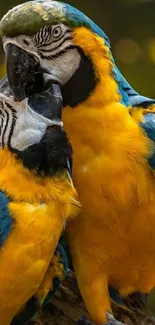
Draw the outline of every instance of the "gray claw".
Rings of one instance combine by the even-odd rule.
[[[82,317],[78,320],[77,325],[96,325],[94,324],[90,321],[85,318],[86,317]]]
[[[108,320],[106,324],[102,324],[105,325],[127,325],[121,322],[117,321],[111,313],[107,312],[107,320]],[[88,320],[84,317],[82,317],[78,320],[77,325],[95,325],[95,324]]]
[[[124,323],[120,322],[115,319],[113,315],[109,312],[107,312],[107,318],[108,322],[104,325],[127,325]]]

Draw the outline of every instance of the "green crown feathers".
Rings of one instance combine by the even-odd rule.
[[[109,40],[105,33],[90,19],[85,15],[77,9],[69,5],[62,2],[51,0],[37,0],[33,1],[30,1],[17,6],[10,10],[2,19],[0,23],[0,32],[1,36],[14,37],[20,35],[34,35],[43,27],[61,23],[64,23],[70,27],[77,27],[84,26],[91,30],[91,31],[104,38],[107,46],[111,46]]]

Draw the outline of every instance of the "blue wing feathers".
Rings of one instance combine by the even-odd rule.
[[[6,195],[2,192],[0,190],[0,247],[2,246],[9,233],[11,229],[13,224],[13,220],[10,215],[8,207],[9,200]]]
[[[155,104],[155,100],[139,95],[130,85],[127,81],[122,75],[116,66],[114,66],[114,70],[113,71],[115,80],[117,81],[120,94],[121,94],[122,100],[121,102],[126,106],[128,107],[129,106],[146,108],[154,104]],[[147,135],[149,139],[155,142],[155,115],[154,113],[150,113],[143,116],[143,120],[140,124],[143,129]],[[155,150],[151,158],[149,158],[148,162],[151,168],[155,170]]]
[[[114,65],[114,67],[113,71],[114,77],[117,82],[119,89],[119,91],[122,97],[122,102],[125,106],[129,106],[130,105],[134,107],[135,106],[139,107],[140,106],[144,108],[146,108],[151,105],[155,104],[155,100],[144,96],[139,95],[139,93],[135,91],[123,76],[120,72],[118,68]]]
[[[149,139],[153,141],[154,143],[155,141],[155,114],[153,113],[148,113],[150,114],[146,114],[143,118],[143,122],[140,123],[141,126],[147,135]],[[148,162],[149,164],[152,169],[155,169],[155,144],[154,146],[154,152],[151,157],[152,158],[149,158]]]
[[[142,121],[140,124],[146,133],[149,138],[150,139],[154,141],[155,141],[155,114],[153,113],[148,113],[150,114],[146,114],[143,119],[143,123]]]

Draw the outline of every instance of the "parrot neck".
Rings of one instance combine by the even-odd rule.
[[[37,143],[31,145],[24,150],[19,150],[12,147],[8,149],[17,155],[15,156],[22,161],[24,167],[28,168],[29,170],[34,172],[38,175],[44,176],[53,176],[57,174],[61,175],[64,171],[68,169],[67,164],[67,159],[72,157],[72,149],[68,140],[66,134],[62,128],[58,126],[48,127],[44,135],[41,140]]]
[[[75,109],[81,103],[87,106],[95,107],[95,106],[99,107],[110,103],[111,102],[120,102],[121,97],[119,93],[118,85],[114,78],[113,71],[114,66],[111,57],[111,53],[104,41],[104,39],[98,36],[91,31],[84,27],[79,27],[75,29],[73,35],[73,42],[79,50],[81,48],[81,65],[76,73],[73,77],[75,81],[71,80],[70,81],[67,86],[68,96],[78,98],[80,91],[85,94],[80,102],[76,99],[76,106],[74,102]],[[68,106],[73,107],[68,101]],[[73,85],[70,87],[71,83]]]
[[[56,176],[52,177],[44,177],[35,173],[24,167],[22,162],[16,158],[16,155],[10,152],[8,148],[0,149],[0,187],[1,191],[6,192],[9,197],[16,201],[20,201],[28,203],[46,203],[54,201],[61,202],[64,207],[64,202],[69,199],[71,202],[73,199],[73,210],[77,212],[80,206],[77,200],[77,196],[76,192],[69,179],[66,172]],[[67,205],[65,209],[71,209]],[[64,191],[61,191],[63,187]]]
[[[63,106],[66,108],[72,108],[77,109],[82,106],[93,108],[97,107],[98,108],[102,108],[106,105],[110,104],[111,103],[120,103],[120,96],[118,90],[117,85],[113,77],[106,75],[108,76],[101,77],[101,79],[96,82],[96,85],[92,91],[90,90],[93,84],[93,82],[87,83],[87,87],[85,89],[82,81],[79,88],[73,86],[79,82],[75,79],[73,79],[73,84],[71,80],[67,85],[65,89],[65,100]],[[79,93],[79,89],[82,85],[83,89]],[[64,99],[64,92],[62,92],[62,95]],[[87,97],[85,100],[81,100],[85,97]]]

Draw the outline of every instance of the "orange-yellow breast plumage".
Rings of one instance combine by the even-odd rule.
[[[64,116],[65,126],[69,133],[74,152],[74,159],[73,178],[82,206],[82,212],[77,220],[70,221],[68,229],[69,242],[77,274],[80,274],[79,282],[84,280],[90,285],[93,277],[94,279],[101,271],[107,274],[109,284],[119,289],[122,294],[129,294],[134,291],[149,292],[155,284],[155,247],[154,243],[155,233],[155,179],[153,173],[148,164],[146,158],[151,154],[151,145],[137,124],[123,107],[119,104],[115,104],[108,107],[104,107],[104,110],[93,108],[77,109],[78,118],[75,111],[67,116],[67,110]],[[108,128],[106,124],[108,118],[110,123]],[[84,113],[89,110],[88,115]]]
[[[74,155],[73,181],[78,192],[82,207],[82,211],[77,219],[69,222],[67,232],[74,265],[80,288],[88,309],[95,323],[102,324],[106,321],[106,311],[111,308],[108,293],[108,284],[118,289],[122,295],[127,295],[135,291],[149,292],[155,285],[155,178],[147,160],[151,156],[152,148],[152,143],[145,135],[135,119],[130,115],[128,109],[119,103],[114,80],[109,77],[111,66],[111,61],[104,57],[102,52],[107,51],[103,43],[100,50],[96,51],[96,43],[99,42],[98,37],[93,35],[90,42],[87,42],[91,32],[79,27],[75,33],[75,41],[91,57],[100,80],[97,87],[87,100],[73,109],[68,107],[64,110],[63,115],[64,126],[69,135],[73,147]]]
[[[6,150],[0,149],[0,189],[6,193],[13,200],[9,204],[9,210],[13,220],[13,225],[8,237],[4,243],[0,250],[0,325],[9,325],[12,319],[15,315],[23,306],[37,291],[41,284],[50,263],[57,244],[62,231],[65,220],[71,215],[75,215],[76,209],[76,193],[74,189],[71,185],[65,174],[54,178],[38,176],[23,167],[22,163],[15,158],[13,154]]]

